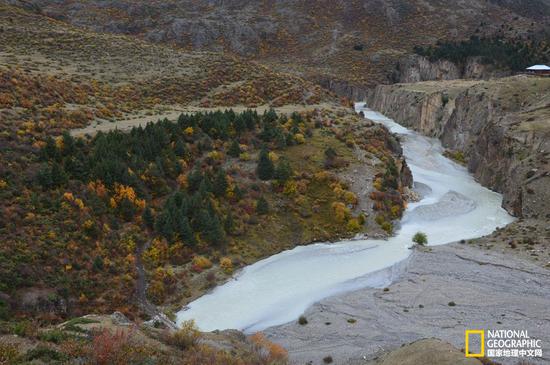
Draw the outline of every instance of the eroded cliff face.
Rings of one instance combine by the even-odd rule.
[[[396,82],[403,83],[411,83],[424,81],[439,80],[472,79],[489,79],[495,77],[509,76],[510,72],[496,69],[494,66],[483,64],[479,57],[472,57],[463,65],[458,65],[450,61],[444,60],[439,60],[432,63],[428,58],[418,55],[409,55],[399,61],[391,78]]]
[[[462,152],[466,159],[468,168],[480,183],[504,194],[503,207],[517,217],[550,219],[550,78],[517,76],[487,81],[469,81],[461,80],[389,85],[379,85],[369,97],[368,105],[404,125],[427,135],[439,138],[447,149]]]

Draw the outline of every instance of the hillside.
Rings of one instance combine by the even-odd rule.
[[[360,96],[365,84],[372,86],[388,80],[398,60],[413,52],[414,47],[433,45],[439,40],[464,40],[473,35],[482,36],[502,35],[513,38],[534,37],[549,26],[550,2],[546,0],[529,1],[471,0],[458,2],[443,0],[423,1],[419,0],[315,1],[266,0],[262,1],[235,0],[229,1],[93,1],[34,1],[11,1],[64,21],[96,31],[134,35],[150,41],[174,44],[193,50],[222,50],[256,60],[281,70],[286,70],[323,84],[344,95]]]
[[[0,238],[0,346],[15,332],[33,345],[19,347],[14,356],[20,360],[57,356],[83,359],[63,346],[46,345],[46,350],[32,352],[39,342],[65,343],[71,336],[43,340],[40,328],[81,315],[119,311],[138,322],[156,318],[150,326],[164,326],[175,310],[229,278],[240,267],[294,246],[362,234],[385,237],[393,232],[392,222],[401,216],[411,178],[397,141],[387,130],[357,116],[352,109],[326,90],[298,77],[273,71],[263,66],[219,53],[188,51],[163,45],[156,45],[126,36],[92,33],[20,8],[0,4],[0,126]],[[200,356],[213,356],[213,363],[226,363],[224,350],[217,358],[207,346],[194,363],[204,363]],[[95,332],[89,338],[105,339]],[[0,349],[13,354],[9,345]],[[234,364],[246,361],[236,356]]]

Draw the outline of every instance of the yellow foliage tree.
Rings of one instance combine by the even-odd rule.
[[[187,127],[184,131],[184,133],[188,136],[192,136],[194,133],[194,129],[191,127]]]
[[[232,273],[233,271],[233,264],[231,259],[227,257],[225,257],[220,260],[220,266],[223,271],[228,274]]]
[[[137,207],[144,210],[146,204],[144,200],[138,198],[136,192],[132,187],[123,185],[117,183],[115,186],[115,192],[114,196],[110,199],[110,203],[111,207],[116,208],[121,201],[125,199],[131,202]]]
[[[339,222],[344,222],[349,218],[350,214],[349,210],[344,203],[340,202],[334,202],[332,205],[333,210],[335,214],[336,220]]]

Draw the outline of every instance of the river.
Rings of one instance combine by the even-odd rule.
[[[382,124],[400,136],[404,154],[414,177],[415,188],[422,196],[421,201],[408,204],[397,234],[387,240],[352,240],[333,243],[321,243],[298,247],[267,258],[241,270],[234,279],[199,298],[177,313],[177,323],[193,319],[201,331],[237,329],[250,333],[295,320],[310,306],[323,298],[366,287],[384,287],[391,283],[395,271],[387,269],[407,258],[410,254],[413,234],[420,231],[427,234],[429,245],[437,245],[484,236],[512,222],[513,218],[501,207],[502,196],[479,185],[465,168],[444,157],[442,146],[438,140],[426,137],[405,128],[379,113],[366,108],[364,104],[356,104],[356,110],[364,113],[366,118]]]

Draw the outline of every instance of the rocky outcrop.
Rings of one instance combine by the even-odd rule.
[[[432,62],[427,58],[419,55],[409,55],[399,61],[392,76],[393,82],[404,83],[409,83],[425,81],[438,80],[473,79],[489,79],[495,77],[501,77],[510,75],[510,71],[498,70],[494,66],[483,64],[478,57],[469,58],[465,65],[459,65],[447,60],[439,60]]]
[[[519,76],[487,81],[466,81],[462,80],[378,86],[369,98],[368,105],[394,119],[405,126],[440,139],[445,147],[462,152],[466,156],[468,168],[480,183],[504,195],[503,206],[512,214],[519,217],[550,218],[550,79]]]
[[[341,97],[345,97],[351,100],[364,100],[368,97],[369,89],[361,85],[354,84],[344,80],[339,80],[328,78],[318,78],[314,80],[323,87],[333,92]]]

